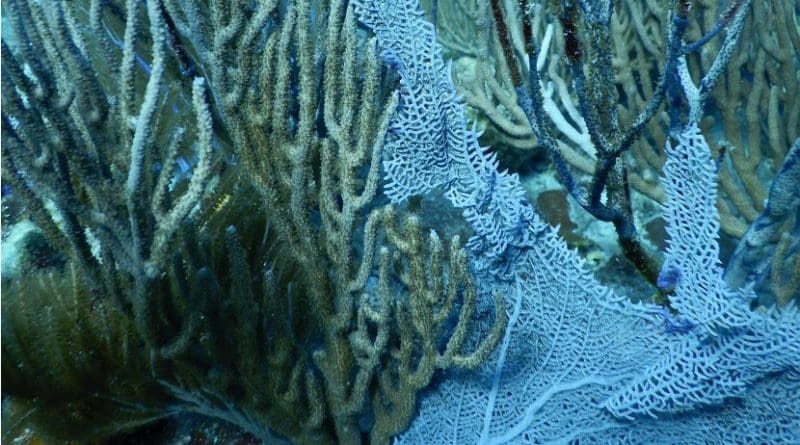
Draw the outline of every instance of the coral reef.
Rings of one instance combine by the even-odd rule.
[[[796,303],[800,280],[800,141],[796,106],[800,8],[780,2],[689,0],[638,3],[606,0],[461,0],[448,2],[407,0],[3,0],[2,155],[4,253],[2,284],[2,439],[9,442],[101,443],[124,434],[205,419],[204,433],[268,443],[767,443],[800,443],[800,315]],[[567,200],[590,220],[609,224],[624,254],[639,274],[619,274],[612,284],[586,266],[595,254],[572,251],[565,240],[576,241]],[[560,182],[563,192],[541,193],[537,202],[565,207],[551,213],[530,203],[519,174],[501,169],[520,148],[541,153],[515,164],[537,184]],[[647,242],[643,219],[663,221],[663,252]],[[567,219],[561,230],[547,223],[547,213]],[[479,144],[492,141],[501,157]]]

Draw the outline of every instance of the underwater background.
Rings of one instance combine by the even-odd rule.
[[[404,443],[800,444],[800,3],[794,0],[231,0],[2,0],[2,442],[12,444]]]

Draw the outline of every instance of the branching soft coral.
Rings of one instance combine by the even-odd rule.
[[[413,215],[401,216],[382,199],[378,185],[384,141],[397,100],[390,77],[381,72],[374,43],[359,35],[352,10],[344,1],[220,1],[168,0],[128,1],[124,7],[106,1],[46,3],[12,0],[3,3],[18,43],[3,45],[3,175],[55,252],[64,259],[45,270],[24,271],[3,286],[3,406],[9,415],[4,440],[26,425],[60,441],[93,441],[161,417],[192,412],[231,422],[268,442],[279,437],[298,443],[387,443],[406,428],[416,412],[417,397],[443,368],[474,369],[484,361],[502,337],[505,321],[501,295],[494,295],[494,317],[479,303],[464,251],[456,237],[444,243]]]

